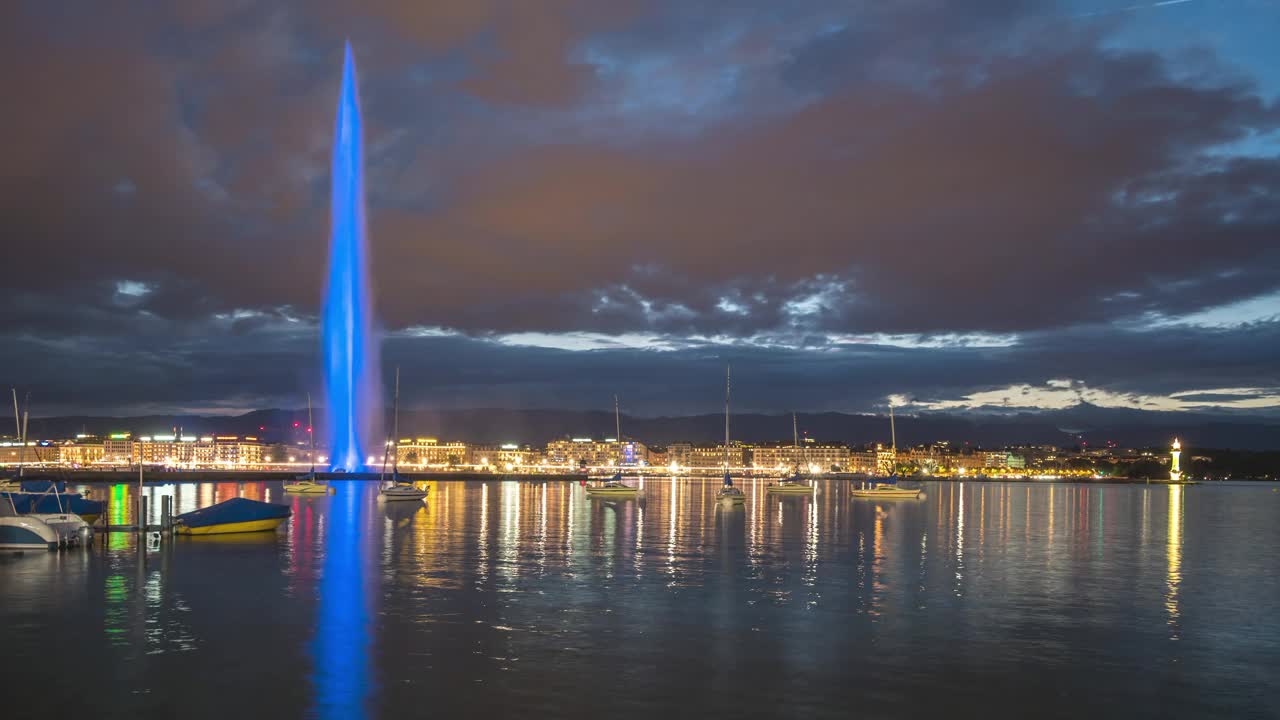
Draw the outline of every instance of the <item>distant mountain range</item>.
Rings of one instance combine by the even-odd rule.
[[[1096,446],[1112,441],[1123,447],[1165,446],[1178,436],[1186,447],[1280,450],[1280,419],[1117,409],[1081,404],[1068,409],[1019,414],[943,413],[899,414],[897,425],[899,445],[938,441],[992,447],[1028,444],[1074,445],[1083,442]],[[510,442],[537,445],[562,437],[613,437],[614,417],[611,411],[468,409],[435,411],[407,410],[400,412],[401,435],[494,444]],[[164,433],[179,427],[188,435],[232,434],[257,435],[270,442],[305,440],[306,410],[267,409],[234,416],[51,417],[30,419],[31,438],[67,438],[82,432],[97,435],[125,431],[140,435]],[[714,442],[723,437],[723,414],[669,417],[622,417],[623,435],[659,446],[675,441]],[[834,413],[799,413],[800,432],[818,440],[859,444],[890,441],[888,416]],[[748,442],[791,439],[790,414],[741,413],[733,415],[733,439]],[[316,424],[323,425],[323,412],[316,411]]]

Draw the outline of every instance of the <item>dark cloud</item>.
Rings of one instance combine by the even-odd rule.
[[[12,91],[0,127],[8,142],[0,177],[0,227],[13,268],[0,293],[7,309],[0,331],[23,358],[10,368],[15,383],[37,382],[58,403],[236,404],[289,396],[310,380],[327,229],[327,162],[342,43],[349,36],[358,56],[366,118],[372,243],[378,312],[389,329],[445,327],[471,336],[390,341],[406,365],[429,353],[433,403],[580,404],[620,376],[665,386],[650,406],[692,398],[704,371],[733,355],[776,385],[831,410],[865,406],[894,391],[945,402],[976,392],[1064,378],[1136,397],[1196,391],[1186,402],[1229,402],[1216,388],[1275,388],[1276,339],[1270,326],[1136,328],[1280,290],[1280,163],[1259,148],[1280,132],[1280,112],[1248,72],[1223,68],[1209,52],[1183,55],[1110,43],[1115,21],[1075,20],[1057,4],[1026,1],[855,3],[596,2],[592,1],[425,3],[379,0],[364,4],[225,2],[63,7],[25,3],[6,10],[0,41],[0,80]],[[639,334],[680,350],[568,352],[502,345],[505,333]],[[893,348],[941,336],[1006,335],[1013,347]],[[86,366],[103,378],[133,367],[148,377],[117,384],[73,375]],[[847,394],[816,392],[848,377],[878,378]]]

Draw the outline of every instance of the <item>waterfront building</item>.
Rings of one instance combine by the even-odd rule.
[[[849,472],[867,474],[876,474],[880,468],[879,452],[875,450],[857,450],[849,452],[849,459],[846,467]]]
[[[530,446],[507,443],[494,448],[491,455],[492,465],[500,470],[511,472],[527,471],[539,467],[545,456],[541,451],[536,450]]]
[[[725,446],[722,442],[718,444],[689,444],[684,461],[679,463],[681,467],[697,470],[719,470],[724,468],[726,453]],[[729,444],[728,460],[730,468],[742,468],[748,466],[750,450],[740,442],[734,441]]]
[[[214,462],[221,464],[231,464],[242,465],[260,464],[263,460],[265,446],[254,436],[215,436],[213,440],[214,450]]]
[[[219,464],[257,464],[263,461],[263,445],[254,438],[240,438],[236,436],[217,436],[155,435],[139,437],[131,446],[130,462],[158,465],[195,467]]]
[[[132,463],[134,458],[133,443],[130,433],[126,432],[111,433],[103,442],[104,452],[104,462],[122,465]]]
[[[983,466],[987,468],[1005,468],[1009,467],[1009,454],[1003,450],[996,452],[983,452]]]
[[[38,465],[60,462],[60,454],[59,447],[47,441],[31,441],[24,444],[17,442],[8,441],[0,443],[0,464],[7,465]]]
[[[667,465],[684,468],[689,466],[688,459],[692,450],[693,444],[688,442],[672,442],[667,447]]]
[[[646,447],[647,465],[654,467],[666,468],[670,466],[671,462],[670,456],[667,447],[655,446]]]
[[[622,464],[622,450],[615,438],[600,441],[589,438],[580,437],[554,441],[547,444],[546,457],[550,465],[570,467],[601,467]]]
[[[59,462],[66,465],[87,466],[103,461],[105,454],[105,447],[103,443],[74,441],[64,443],[58,447],[59,453]]]
[[[784,472],[800,466],[805,472],[846,471],[850,462],[850,450],[846,445],[838,443],[819,443],[806,439],[803,444],[797,447],[794,443],[760,443],[751,447],[751,463],[754,470]]]
[[[472,464],[469,447],[467,443],[457,441],[442,443],[435,438],[425,437],[421,438],[400,438],[396,451],[399,465],[427,467],[448,467]]]

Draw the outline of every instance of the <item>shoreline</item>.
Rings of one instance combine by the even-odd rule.
[[[1017,477],[1001,478],[970,476],[939,476],[917,477],[899,477],[899,482],[980,483],[1051,483],[1055,484],[1178,485],[1212,484],[1219,482],[1269,482],[1265,479],[1235,478],[1228,480],[1182,480],[1134,478],[1048,477]],[[143,484],[233,482],[263,482],[292,480],[306,474],[294,471],[254,470],[196,470],[192,471],[151,471],[144,475]],[[520,481],[570,482],[598,479],[594,476],[578,473],[401,472],[400,477],[415,481],[441,481],[454,482],[515,480]],[[72,470],[59,472],[31,473],[31,479],[55,479],[76,483],[137,483],[137,472],[119,471]],[[381,473],[315,473],[316,480],[335,482],[379,480]],[[883,477],[833,473],[810,479],[825,480],[847,480],[853,482],[879,482]],[[681,473],[675,477],[719,481],[720,475],[713,473]],[[673,476],[668,473],[624,474],[627,478],[668,479]],[[779,478],[771,475],[736,475],[734,479],[771,481]]]

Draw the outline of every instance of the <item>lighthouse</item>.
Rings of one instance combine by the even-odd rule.
[[[1181,446],[1179,441],[1176,437],[1172,446],[1171,455],[1170,480],[1174,482],[1180,481],[1182,474],[1180,467]]]

